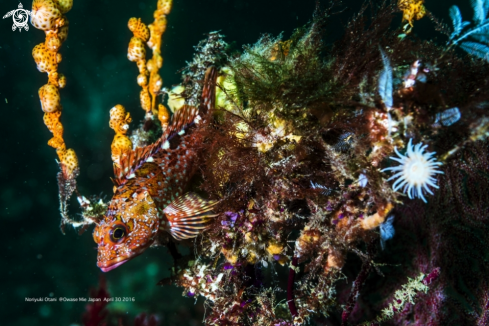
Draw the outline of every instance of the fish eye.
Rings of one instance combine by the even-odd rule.
[[[113,237],[116,239],[119,239],[123,237],[125,233],[125,230],[121,229],[123,228],[118,228],[116,229],[115,229],[113,233]]]
[[[117,224],[111,229],[110,234],[110,238],[112,242],[118,242],[120,241],[126,236],[127,232],[127,231],[124,225],[118,224]]]

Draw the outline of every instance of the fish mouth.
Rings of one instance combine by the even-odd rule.
[[[139,256],[144,250],[144,248],[141,249],[137,251],[132,251],[132,255],[128,256],[118,257],[114,259],[107,261],[101,261],[97,262],[97,266],[104,272],[108,272],[118,267],[137,256]]]
[[[106,267],[99,266],[102,271],[104,272],[108,272],[118,267],[128,261],[130,259],[125,259]]]

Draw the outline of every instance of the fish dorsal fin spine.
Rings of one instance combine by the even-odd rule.
[[[154,154],[164,148],[163,144],[167,142],[180,131],[192,123],[197,113],[197,109],[189,106],[185,106],[176,112],[173,117],[172,122],[161,137],[153,144],[143,147],[135,149],[120,158],[120,165],[114,164],[114,173],[120,184],[124,183],[128,176],[132,175],[136,169],[146,162],[151,160]]]
[[[207,69],[205,76],[203,89],[201,97],[201,103],[198,109],[189,105],[185,105],[173,115],[171,123],[160,138],[153,144],[143,147],[135,149],[120,157],[119,164],[114,164],[114,174],[116,179],[114,183],[121,185],[125,183],[128,176],[130,176],[143,164],[153,157],[153,155],[162,150],[168,149],[165,145],[176,135],[180,133],[189,126],[200,121],[205,116],[214,109],[215,103],[215,92],[217,73],[217,69],[212,66]]]
[[[207,69],[205,76],[201,99],[201,103],[199,108],[200,114],[197,118],[201,118],[207,115],[208,112],[212,112],[215,106],[216,94],[215,96],[216,88],[216,83],[218,71],[213,65]]]

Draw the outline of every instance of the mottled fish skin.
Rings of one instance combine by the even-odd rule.
[[[94,241],[98,244],[98,252],[97,265],[106,273],[140,254],[155,242],[158,232],[163,230],[169,232],[178,240],[196,236],[198,232],[205,228],[210,217],[215,216],[209,212],[215,203],[202,200],[196,195],[183,193],[194,172],[198,146],[202,141],[202,135],[198,132],[199,124],[206,122],[201,120],[214,107],[216,68],[210,68],[206,75],[202,97],[202,103],[199,110],[186,106],[179,110],[174,116],[172,122],[158,142],[141,149],[137,149],[121,160],[121,165],[113,167],[116,177],[114,181],[117,186],[106,215],[93,232]]]

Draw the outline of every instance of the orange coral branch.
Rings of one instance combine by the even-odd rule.
[[[172,6],[172,0],[159,0],[157,4],[157,8],[154,14],[154,22],[148,26],[141,22],[141,18],[130,18],[128,24],[128,28],[133,32],[133,36],[129,44],[128,51],[128,59],[136,63],[140,73],[137,79],[138,83],[142,88],[140,95],[140,100],[142,108],[147,112],[147,119],[161,111],[161,108],[157,108],[156,99],[161,92],[163,82],[161,77],[158,72],[163,63],[163,59],[161,55],[161,50],[162,36],[166,29],[167,24],[166,15],[168,15]],[[145,42],[153,53],[153,57],[146,62],[146,50],[144,44]]]
[[[58,65],[62,58],[58,51],[62,44],[66,40],[68,33],[68,21],[64,15],[72,8],[73,0],[34,0],[32,7],[32,17],[31,21],[33,26],[44,31],[46,35],[45,42],[35,46],[32,52],[33,57],[40,72],[46,72],[48,75],[48,83],[39,89],[39,95],[42,109],[44,113],[44,122],[48,129],[53,134],[53,138],[48,141],[48,145],[56,149],[60,162],[64,179],[69,180],[76,178],[78,171],[78,159],[73,149],[67,149],[63,137],[64,128],[60,120],[62,108],[60,100],[59,88],[63,88],[66,84],[66,77],[57,71]]]
[[[166,29],[167,22],[166,17],[170,12],[172,5],[172,0],[158,0],[156,12],[155,10],[154,15],[155,21],[147,27],[139,18],[130,18],[128,22],[128,28],[134,34],[129,43],[127,56],[129,60],[136,63],[139,71],[137,82],[142,88],[140,95],[140,100],[141,106],[146,112],[146,120],[151,120],[155,114],[160,120],[163,131],[168,127],[169,117],[169,112],[163,104],[157,104],[156,100],[157,96],[161,94],[161,90],[163,82],[161,77],[158,72],[164,62],[161,55],[161,38]],[[129,114],[122,105],[116,105],[110,112],[110,126],[116,133],[111,147],[112,153],[112,159],[115,164],[119,166],[120,158],[128,153],[132,150],[133,145],[131,141],[126,135],[131,119]],[[145,42],[153,53],[153,57],[146,61],[146,53]]]

